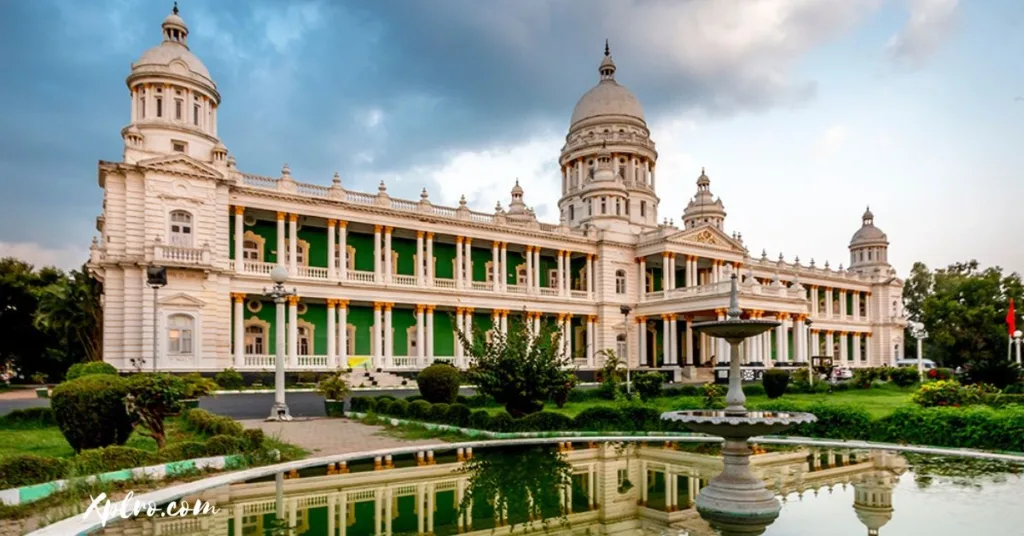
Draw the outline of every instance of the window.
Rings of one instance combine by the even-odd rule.
[[[643,201],[640,201],[640,217],[645,219],[646,215],[646,201],[641,200]]]
[[[617,199],[616,200],[615,202],[616,216],[621,216],[621,200]]]
[[[300,324],[297,328],[298,355],[302,355],[307,356],[312,354],[313,347],[311,335],[311,330],[308,325],[304,325]]]
[[[558,288],[558,269],[552,269],[548,271],[548,288]]]
[[[187,148],[186,143],[179,141],[172,141],[172,149],[174,152],[185,153]]]
[[[602,196],[601,201],[601,213],[602,215],[607,214],[607,205],[606,198]]]
[[[170,245],[181,247],[192,247],[193,243],[192,221],[192,217],[190,213],[183,211],[173,211],[170,215],[171,224],[170,225]]]
[[[259,261],[260,253],[259,248],[256,242],[252,240],[243,240],[243,260]]]
[[[193,109],[193,119],[194,125],[198,126],[199,122],[200,106],[196,104]]]
[[[569,216],[568,220],[572,221],[575,219],[574,206],[575,205],[570,205],[568,210]]]
[[[588,216],[592,216],[593,214],[593,199],[589,199],[587,200]]]
[[[265,326],[258,324],[250,324],[245,329],[245,353],[249,355],[267,355],[266,331]]]
[[[175,120],[182,120],[183,111],[182,110],[183,106],[183,102],[179,99],[175,99]]]
[[[628,200],[624,202],[624,211],[626,216],[630,216],[630,204]]]
[[[616,338],[616,355],[622,359],[625,359],[627,355],[627,349],[626,345],[627,343],[625,334],[618,334]]]
[[[418,356],[417,349],[417,326],[414,325],[409,327],[406,331],[407,347],[407,351],[406,356],[411,357]]]
[[[616,294],[622,295],[626,294],[626,274],[625,270],[616,270],[615,280],[616,290]]]
[[[527,286],[527,272],[525,264],[521,264],[516,267],[516,281],[518,286]]]
[[[146,119],[146,102],[145,97],[140,97],[139,102],[139,115],[140,119]]]
[[[296,266],[307,266],[307,254],[309,246],[309,242],[302,240],[298,240],[296,244]],[[289,240],[286,238],[285,245],[285,251],[290,253],[290,247]]]
[[[193,351],[193,317],[182,314],[176,314],[168,317],[167,326],[168,354],[173,355],[191,355]]]
[[[494,270],[493,261],[486,261],[485,266],[485,282],[490,283],[494,283]]]
[[[156,116],[159,118],[163,117],[162,116],[162,103],[163,99],[161,97],[157,97],[156,100]]]

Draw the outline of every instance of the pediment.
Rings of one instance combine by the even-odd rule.
[[[205,302],[189,295],[184,293],[177,293],[159,300],[160,305],[165,306],[177,307],[198,308],[205,306]]]
[[[174,154],[145,160],[139,162],[138,165],[153,170],[202,178],[218,180],[224,178],[222,173],[209,165],[183,154]]]
[[[745,253],[745,248],[737,241],[713,225],[706,224],[691,229],[687,229],[680,232],[667,238],[670,242],[707,247],[740,253]]]

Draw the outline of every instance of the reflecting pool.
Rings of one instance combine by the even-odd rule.
[[[215,504],[218,512],[191,517],[141,517],[107,525],[101,535],[166,534],[357,536],[396,534],[518,533],[703,535],[740,534],[727,527],[711,526],[693,507],[698,492],[723,468],[717,445],[686,443],[598,443],[582,441],[485,449],[456,449],[354,460],[212,489],[186,498],[190,503],[198,499]],[[834,536],[874,534],[946,536],[1024,534],[1024,467],[1007,463],[867,450],[841,450],[810,447],[756,447],[750,463],[754,471],[783,502],[782,514],[769,526],[741,533],[781,536]]]

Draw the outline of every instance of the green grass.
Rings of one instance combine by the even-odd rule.
[[[868,389],[853,389],[826,394],[787,394],[776,401],[804,404],[823,402],[852,405],[865,409],[873,417],[878,418],[887,415],[900,406],[911,402],[911,396],[917,387],[901,388],[890,385],[884,385]],[[616,402],[608,400],[590,400],[582,402],[569,402],[561,409],[550,403],[546,404],[544,410],[575,416],[587,408],[602,406],[615,407]],[[679,397],[667,398],[663,397],[650,401],[649,405],[663,411],[673,411],[683,407],[690,408],[700,404],[700,397]],[[760,395],[754,396],[748,395],[746,405],[751,408],[756,408],[757,404],[769,402],[768,396]],[[493,415],[503,412],[504,408],[500,406],[490,406],[483,409]]]

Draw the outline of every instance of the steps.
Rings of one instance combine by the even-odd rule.
[[[417,387],[415,381],[404,378],[398,375],[386,372],[379,372],[357,369],[351,374],[350,383],[353,388],[369,388],[373,387],[385,389],[392,388],[410,388],[414,389]],[[407,382],[405,386],[402,385],[403,380]]]

